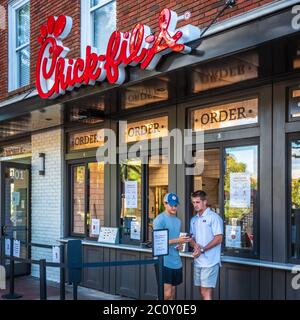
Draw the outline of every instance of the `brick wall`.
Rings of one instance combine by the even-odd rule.
[[[62,0],[58,1],[50,0],[30,0],[31,8],[31,33],[30,48],[31,50],[30,85],[7,94],[7,80],[8,76],[7,69],[7,53],[8,49],[7,24],[7,4],[8,0],[0,0],[0,71],[2,76],[0,84],[0,101],[7,98],[23,92],[35,86],[35,65],[37,54],[39,47],[37,40],[39,34],[40,26],[45,23],[49,15],[57,15],[64,14],[73,17],[73,28],[71,34],[64,42],[71,50],[71,55],[76,58],[80,53],[80,0]],[[159,0],[155,1],[151,0],[117,0],[117,24],[119,29],[123,31],[131,29],[136,22],[141,22],[150,26],[155,32],[158,22],[158,15],[162,8],[168,7],[181,14],[188,10],[192,13],[192,18],[187,22],[181,22],[182,24],[189,23],[202,27],[208,24],[222,7],[225,0],[201,0],[197,1],[191,0]],[[279,0],[237,0],[237,6],[228,10],[225,15],[220,18],[219,21],[226,19],[258,7]]]
[[[61,129],[58,129],[32,135],[32,218],[31,222],[32,234],[32,242],[53,245],[58,245],[56,240],[63,236],[63,226],[62,222],[63,216],[63,210],[62,197],[63,193],[62,184],[62,171],[63,155],[62,151],[63,133]],[[45,258],[49,261],[52,261],[52,252],[50,249],[32,248],[32,259],[38,259]],[[38,157],[39,153],[45,153],[45,175],[39,175],[38,166]],[[59,269],[53,268],[47,268],[47,276],[49,280],[59,280]],[[38,266],[32,265],[32,276],[39,276],[39,271]]]
[[[37,39],[38,38],[41,25],[47,21],[48,16],[53,15],[59,16],[60,14],[64,14],[73,17],[73,26],[71,34],[63,43],[72,50],[72,56],[76,57],[80,55],[80,0],[63,0],[59,1],[49,0],[30,0],[30,20],[31,24],[30,31],[31,34],[30,39],[30,85],[16,90],[9,93],[7,92],[8,84],[8,73],[7,69],[8,51],[8,38],[7,34],[8,26],[8,0],[0,0],[0,42],[0,48],[5,48],[0,50],[0,71],[2,75],[5,74],[0,83],[0,101],[6,98],[22,93],[32,87],[35,87],[35,67],[39,46]],[[1,27],[5,25],[5,29],[1,28]]]

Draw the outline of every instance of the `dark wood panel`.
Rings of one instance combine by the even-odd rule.
[[[132,298],[139,299],[140,295],[140,266],[135,265],[131,266],[127,266],[117,267],[116,274],[116,288],[117,294]],[[137,252],[119,250],[121,251],[117,251],[117,261],[139,260],[139,253]]]
[[[220,274],[220,300],[244,300],[259,299],[259,269],[240,265],[223,264]]]
[[[286,286],[285,271],[279,270],[273,270],[273,275],[272,279],[273,287],[273,294],[272,298],[275,300],[284,300],[286,297],[285,292]]]
[[[158,295],[158,290],[155,269],[154,265],[142,265],[141,268],[141,273],[140,298],[144,300],[156,300]],[[143,253],[141,255],[141,260],[153,259],[152,255]]]
[[[85,268],[83,272],[83,285],[86,287],[91,288],[102,291],[104,290],[104,268]],[[99,247],[91,246],[84,246],[84,251],[83,256],[84,262],[88,263],[93,262],[103,262],[104,258],[104,253],[103,248]]]
[[[272,298],[272,269],[260,268],[260,275],[259,277],[260,281],[259,285],[260,289],[259,288],[260,298],[262,300],[271,300]]]

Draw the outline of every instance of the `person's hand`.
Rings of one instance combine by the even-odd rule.
[[[188,236],[182,236],[184,237],[179,237],[178,239],[178,243],[181,244],[187,243],[191,241],[192,239]]]
[[[201,254],[201,249],[199,245],[195,245],[194,247],[194,251],[193,251],[192,255],[194,258],[198,258]]]
[[[176,246],[176,250],[180,251],[183,250],[183,244],[180,244]]]

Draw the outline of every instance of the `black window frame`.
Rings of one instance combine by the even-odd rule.
[[[69,234],[71,237],[75,237],[94,241],[98,241],[98,237],[89,237],[89,231],[87,227],[87,220],[89,197],[89,171],[88,167],[89,163],[94,163],[98,160],[94,157],[89,158],[83,159],[70,160],[67,162],[67,166],[68,178],[67,178],[69,189],[68,187],[69,192],[68,205],[68,210]],[[77,166],[85,166],[85,178],[84,185],[85,183],[84,200],[85,215],[84,220],[84,234],[74,233],[73,230],[74,222],[73,224],[74,219],[73,210],[74,189],[73,178],[73,168]],[[104,186],[105,184],[105,178],[104,180]],[[105,193],[105,187],[104,190]]]
[[[292,255],[292,200],[291,202],[292,196],[291,184],[292,178],[292,143],[296,141],[300,141],[300,134],[298,131],[297,133],[287,134],[287,145],[286,143],[287,151],[287,199],[286,203],[287,217],[287,241],[288,247],[287,252],[288,256],[287,258],[288,262],[293,263],[300,263],[300,255],[299,258],[293,258]]]
[[[260,244],[260,228],[259,224],[260,216],[260,141],[259,137],[254,137],[252,138],[246,138],[238,141],[232,140],[219,142],[205,143],[204,146],[204,150],[216,149],[220,150],[219,157],[220,178],[218,194],[219,192],[219,202],[220,212],[219,214],[223,221],[223,232],[222,251],[222,255],[227,256],[240,257],[245,258],[258,259],[260,254],[259,252]],[[254,237],[253,250],[242,249],[227,249],[225,246],[225,238],[226,234],[224,214],[224,185],[225,163],[226,148],[235,147],[251,146],[252,145],[256,145],[258,150],[257,157],[257,175],[258,179],[257,196],[256,203],[257,201],[257,213],[253,213],[253,231]],[[190,199],[190,196],[193,190],[194,181],[193,176],[186,176],[186,199]],[[191,213],[186,215],[186,224],[190,229],[190,221],[193,215],[193,207],[190,200],[188,202],[188,212]],[[196,151],[196,146],[193,146],[193,156],[197,150]]]

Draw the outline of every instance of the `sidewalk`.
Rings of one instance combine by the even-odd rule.
[[[29,276],[25,277],[17,277],[15,280],[15,292],[19,294],[23,295],[23,297],[17,300],[40,300],[39,279]],[[128,298],[117,295],[112,295],[102,292],[82,287],[78,287],[78,300],[132,300]],[[60,300],[59,284],[55,282],[47,281],[47,300]],[[66,285],[66,300],[73,300],[72,290],[73,288],[72,286]],[[7,290],[0,290],[0,300],[3,300],[2,295],[3,295],[9,292],[9,281],[6,282]]]

